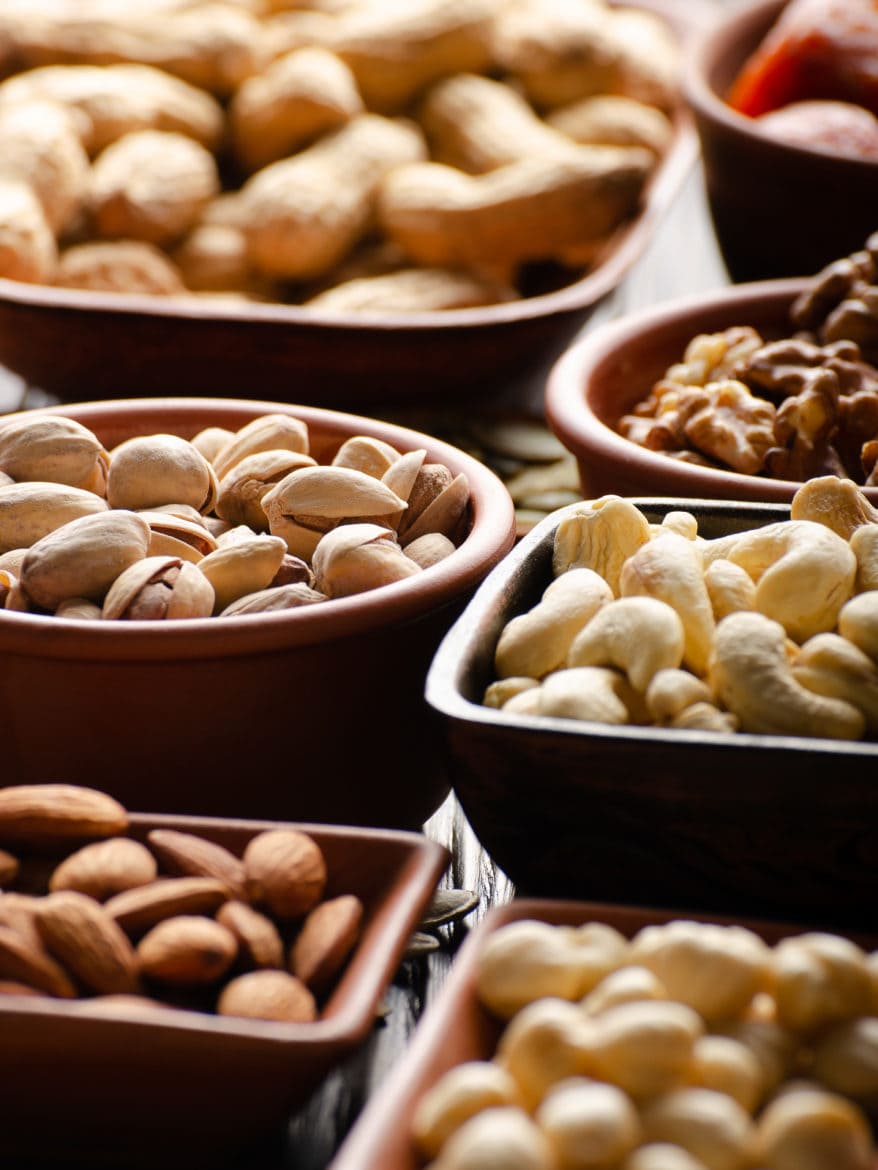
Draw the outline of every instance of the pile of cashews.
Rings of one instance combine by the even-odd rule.
[[[725,732],[815,736],[849,740],[878,739],[878,513],[854,482],[829,475],[804,483],[792,501],[790,519],[710,539],[700,536],[694,514],[670,510],[659,524],[650,523],[632,501],[611,494],[566,510],[555,529],[551,581],[534,608],[511,619],[503,628],[495,650],[496,679],[486,688],[483,703],[508,712],[580,720]]]

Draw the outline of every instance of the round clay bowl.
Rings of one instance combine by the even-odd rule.
[[[258,415],[281,410],[308,423],[313,457],[325,463],[345,438],[358,433],[382,438],[402,451],[425,448],[429,458],[467,476],[471,493],[470,534],[449,558],[418,576],[366,593],[287,612],[167,622],[95,623],[11,612],[0,614],[0,701],[4,714],[4,783],[72,782],[104,789],[131,808],[153,811],[276,818],[400,827],[419,826],[442,801],[449,785],[434,752],[422,684],[435,647],[486,572],[510,549],[514,538],[513,506],[503,483],[475,459],[426,435],[364,418],[313,408],[240,400],[154,399],[81,404],[52,409],[89,425],[108,449],[131,435],[164,431],[190,437],[209,424],[235,430]]]
[[[837,155],[822,147],[806,148],[782,143],[760,127],[758,122],[731,109],[724,99],[739,70],[783,10],[787,0],[748,0],[741,4],[723,6],[721,17],[691,40],[684,64],[684,93],[694,114],[701,146],[707,193],[716,233],[728,270],[736,282],[810,274],[833,260],[860,248],[878,223],[874,200],[878,189],[878,162]]]
[[[804,282],[792,279],[754,283],[720,290],[710,296],[678,300],[601,327],[574,344],[553,367],[546,386],[545,412],[552,430],[577,458],[583,496],[648,494],[709,499],[790,502],[800,483],[738,473],[678,461],[634,443],[615,430],[619,419],[648,395],[650,389],[670,365],[680,360],[689,341],[697,335],[740,325],[754,326],[766,339],[791,335],[786,313]],[[878,501],[878,488],[867,488],[865,494]]]

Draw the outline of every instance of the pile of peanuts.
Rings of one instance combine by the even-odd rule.
[[[771,945],[749,928],[677,919],[641,927],[630,939],[606,922],[564,926],[523,918],[487,935],[478,956],[474,987],[481,1003],[503,1026],[494,1057],[466,1062],[450,1069],[418,1101],[412,1123],[413,1140],[432,1170],[784,1170],[873,1170],[876,1152],[870,1121],[878,1101],[878,957],[838,934],[816,931],[790,935]]]
[[[88,0],[64,10],[42,0],[3,6],[0,31],[0,276],[70,288],[286,302],[337,312],[465,308],[526,296],[531,265],[555,266],[557,284],[568,283],[600,257],[617,228],[638,212],[645,183],[672,140],[678,76],[678,45],[667,24],[646,10],[611,7],[605,0],[532,0],[512,6],[500,0],[417,0],[409,5],[360,0],[156,0],[135,10],[114,0]]]

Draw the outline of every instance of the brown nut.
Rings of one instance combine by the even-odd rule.
[[[245,874],[243,861],[223,846],[194,834],[168,829],[154,829],[148,833],[147,840],[165,869],[176,875],[214,878],[224,884],[235,898],[243,898],[245,889]]]
[[[240,959],[247,967],[282,969],[284,965],[283,941],[275,925],[269,918],[242,901],[235,900],[223,904],[217,912],[216,919],[234,934],[238,942]]]
[[[325,990],[338,973],[351,953],[359,937],[363,914],[363,906],[359,898],[353,895],[345,895],[322,902],[309,912],[292,947],[290,957],[290,970],[316,993]]]
[[[217,1004],[217,1014],[222,1015],[290,1022],[310,1022],[317,1018],[316,1004],[312,995],[301,981],[287,972],[263,970],[246,973],[229,982],[223,990]]]
[[[316,842],[305,833],[290,829],[275,829],[260,833],[248,843],[243,855],[248,895],[254,903],[266,906],[271,913],[281,919],[292,919],[308,912],[321,899],[327,878],[326,864],[322,852]]]
[[[217,879],[202,877],[162,878],[145,886],[125,891],[113,897],[105,904],[105,908],[126,932],[133,936],[148,930],[159,922],[174,916],[213,913],[229,896],[228,888]]]
[[[231,966],[237,954],[238,946],[236,938],[226,927],[207,917],[192,915],[178,915],[159,923],[142,938],[137,948],[137,953],[144,975],[161,982],[184,986],[209,984],[220,978]]]
[[[81,839],[111,837],[125,832],[128,826],[128,816],[122,805],[109,795],[90,788],[63,784],[21,785],[0,789],[0,841],[25,841],[29,844],[45,844]]]
[[[63,969],[45,950],[26,935],[8,926],[0,925],[0,979],[15,981],[60,998],[75,998],[76,991],[69,977]]]
[[[131,944],[119,925],[95,899],[77,892],[65,891],[51,894],[41,901],[37,915],[37,927],[47,949],[90,991],[101,993],[117,993],[136,992],[139,986],[137,961]]]
[[[72,890],[85,894],[101,902],[122,891],[146,885],[156,879],[157,867],[155,859],[146,847],[139,842],[128,838],[119,837],[86,845],[69,856],[54,869],[49,882],[50,891]]]

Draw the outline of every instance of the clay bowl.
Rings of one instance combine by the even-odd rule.
[[[4,1084],[0,1149],[10,1165],[168,1166],[223,1165],[245,1144],[262,1139],[282,1125],[329,1071],[366,1040],[374,1026],[379,1003],[449,859],[446,850],[417,833],[297,824],[322,847],[330,877],[326,896],[355,893],[364,904],[363,932],[354,953],[314,1024],[286,1024],[222,1017],[193,1010],[157,1009],[148,1013],[120,1005],[110,1014],[88,999],[75,1001],[23,996],[0,996],[0,1075]],[[143,840],[151,828],[170,828],[199,834],[240,854],[250,837],[278,823],[133,814],[130,835]]]
[[[368,317],[269,304],[235,304],[58,289],[0,279],[0,362],[29,383],[66,402],[79,401],[86,386],[91,399],[117,397],[120,369],[125,369],[125,392],[132,396],[169,394],[257,397],[358,411],[477,393],[481,399],[546,367],[561,352],[600,301],[613,291],[643,252],[697,157],[697,140],[689,112],[681,101],[673,144],[650,179],[639,215],[615,234],[599,263],[579,279],[539,273],[532,282],[531,296],[516,302],[453,311],[385,314]],[[639,0],[639,5],[663,15],[683,39],[706,20],[707,0]]]
[[[800,483],[689,464],[654,452],[622,436],[616,429],[619,418],[648,396],[650,389],[670,365],[680,360],[689,341],[697,335],[740,325],[754,326],[766,340],[792,335],[787,318],[790,305],[804,285],[804,280],[764,281],[720,290],[707,296],[677,300],[600,327],[574,343],[549,372],[545,398],[545,414],[550,427],[577,459],[583,493],[587,497],[605,494],[650,494],[711,499],[789,502]],[[866,495],[878,501],[878,489],[866,488]]]
[[[747,0],[743,4],[725,5],[718,19],[691,39],[684,66],[684,93],[693,112],[700,141],[708,199],[719,244],[728,270],[735,281],[806,275],[837,258],[857,250],[876,226],[875,191],[878,184],[878,163],[853,157],[842,157],[823,147],[808,148],[782,143],[759,126],[758,122],[731,109],[724,99],[738,71],[786,6],[787,0]]]
[[[507,875],[525,893],[850,924],[867,924],[878,892],[878,873],[869,860],[876,842],[872,810],[878,743],[833,741],[808,737],[715,733],[628,725],[622,726],[522,715],[482,706],[483,689],[495,678],[492,659],[505,622],[534,605],[550,581],[554,530],[574,504],[543,519],[491,573],[441,644],[427,678],[426,699],[442,719],[453,788],[478,838]],[[635,501],[652,522],[679,507],[695,513],[702,535],[713,537],[790,517],[785,505],[663,499]]]
[[[503,1027],[478,1000],[475,982],[479,952],[493,932],[505,925],[530,918],[556,925],[579,926],[588,922],[605,923],[631,938],[644,926],[666,923],[674,916],[651,909],[559,900],[521,899],[491,910],[467,939],[440,996],[424,1018],[405,1057],[383,1089],[366,1108],[331,1165],[329,1170],[359,1170],[366,1166],[392,1170],[420,1170],[422,1163],[409,1137],[412,1114],[421,1098],[448,1070],[466,1061],[491,1059]],[[734,922],[756,932],[771,945],[804,928],[756,919],[732,919],[711,915],[706,920],[726,925]],[[687,913],[686,918],[704,920],[704,916]],[[868,938],[857,939],[868,946]]]
[[[232,400],[158,399],[83,404],[53,409],[89,425],[108,449],[130,435],[168,431],[188,438],[212,423],[235,430],[252,418],[277,409],[307,422],[315,459],[324,463],[347,436],[360,433],[385,439],[402,451],[418,449],[469,479],[472,508],[469,535],[450,558],[420,575],[368,593],[287,612],[171,622],[97,623],[4,612],[0,628],[0,692],[4,718],[4,783],[74,782],[104,789],[128,807],[210,815],[237,815],[411,828],[420,825],[445,797],[448,780],[431,751],[433,725],[422,697],[426,670],[438,642],[486,572],[510,548],[514,538],[513,506],[504,485],[478,461],[428,436],[377,421],[314,408]]]

